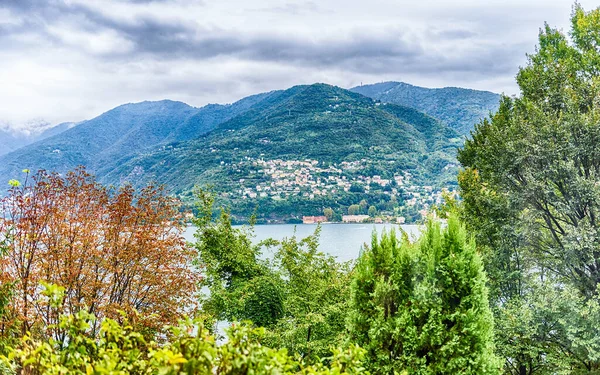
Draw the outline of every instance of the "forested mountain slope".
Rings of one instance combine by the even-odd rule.
[[[499,105],[500,95],[491,92],[452,87],[439,88],[433,89],[416,86],[401,82],[385,82],[381,83],[358,86],[350,90],[384,102],[397,104],[412,107],[440,120],[463,135],[468,135],[476,123],[481,119],[496,111]]]

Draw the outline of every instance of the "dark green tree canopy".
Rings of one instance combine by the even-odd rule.
[[[571,18],[571,29],[568,35],[546,25],[540,31],[538,48],[518,74],[517,81],[521,92],[518,97],[504,97],[496,114],[479,124],[458,154],[458,159],[465,168],[459,175],[460,194],[462,199],[461,212],[467,226],[475,235],[485,257],[486,269],[491,280],[492,300],[497,326],[497,349],[505,359],[505,372],[511,374],[592,373],[600,369],[599,352],[595,325],[600,277],[600,184],[600,48],[600,8],[587,13],[576,3]]]
[[[528,240],[522,244],[534,251],[544,266],[575,285],[587,296],[594,294],[600,278],[600,226],[597,218],[600,213],[600,147],[600,56],[597,41],[600,37],[600,9],[587,13],[577,4],[572,15],[571,38],[547,25],[540,32],[538,50],[529,57],[529,63],[518,72],[517,79],[522,94],[515,98],[503,98],[498,112],[490,119],[478,125],[459,153],[459,160],[467,170],[463,173],[461,187],[467,196],[473,188],[501,197],[514,225]],[[464,174],[476,173],[479,181],[476,185],[468,184],[474,180]]]

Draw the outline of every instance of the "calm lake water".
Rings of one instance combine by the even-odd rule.
[[[356,259],[364,243],[370,243],[373,230],[380,234],[384,229],[388,231],[394,228],[396,229],[401,228],[411,236],[417,236],[420,232],[420,227],[416,225],[376,224],[323,224],[320,236],[319,249],[324,252],[337,257],[338,261],[346,261]],[[279,225],[257,225],[254,229],[255,237],[253,241],[255,243],[268,238],[272,238],[278,240],[295,235],[299,238],[303,238],[313,233],[316,229],[316,225],[302,225],[283,224]],[[193,235],[195,228],[190,226],[184,234],[187,241],[194,241]],[[268,252],[265,256],[269,257]]]

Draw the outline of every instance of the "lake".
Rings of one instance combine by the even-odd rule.
[[[323,224],[320,236],[319,249],[324,252],[337,257],[338,261],[346,261],[356,259],[364,243],[370,243],[373,230],[380,234],[384,230],[389,230],[400,227],[412,237],[418,236],[420,232],[420,226],[416,225],[374,224]],[[293,236],[295,231],[297,238],[303,238],[313,233],[316,229],[316,225],[305,224],[292,225],[294,224],[282,224],[280,225],[258,225],[254,227],[255,238],[253,240],[254,244],[269,237],[278,240]],[[188,227],[184,234],[187,241],[194,241],[193,234],[196,228]],[[269,257],[268,252],[265,256]]]

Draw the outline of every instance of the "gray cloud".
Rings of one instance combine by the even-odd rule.
[[[286,35],[275,32],[261,35],[246,35],[240,32],[204,27],[188,22],[170,22],[147,15],[139,16],[128,20],[111,17],[85,5],[68,3],[57,0],[45,2],[38,0],[9,1],[9,8],[30,18],[32,12],[39,16],[37,24],[30,23],[28,27],[37,26],[37,30],[49,38],[48,25],[59,20],[68,20],[75,23],[77,28],[91,32],[110,30],[133,44],[133,48],[125,52],[105,52],[105,58],[127,60],[141,56],[159,59],[206,59],[218,57],[232,57],[257,61],[264,61],[317,67],[341,67],[355,71],[370,73],[414,72],[419,71],[425,74],[440,74],[446,72],[464,72],[471,71],[477,74],[506,73],[514,64],[518,55],[522,55],[522,45],[514,44],[511,50],[504,50],[500,53],[473,49],[466,51],[459,57],[448,57],[445,51],[433,51],[426,45],[430,40],[420,41],[414,40],[406,33],[400,30],[369,30],[333,38],[322,37],[308,40],[292,35]],[[433,38],[453,40],[464,40],[476,36],[474,32],[461,28],[436,31]],[[297,4],[288,4],[286,9],[294,12],[303,7],[316,8],[313,2]],[[138,0],[134,2],[149,2]]]
[[[245,95],[318,80],[343,86],[386,80],[406,80],[414,84],[434,86],[462,86],[515,93],[514,74],[525,59],[525,53],[533,51],[538,28],[544,21],[568,23],[569,6],[560,1],[532,0],[525,5],[518,0],[509,0],[484,6],[476,0],[456,0],[451,3],[434,1],[383,0],[373,3],[356,0],[294,1],[263,0],[250,2],[239,0],[0,0],[0,78],[10,95],[0,93],[0,117],[21,112],[22,116],[46,117],[54,111],[70,112],[56,118],[61,121],[82,119],[124,101],[170,98],[201,105],[207,102],[233,101]]]

